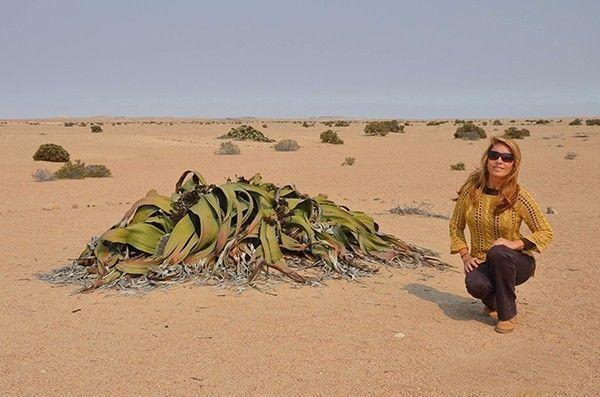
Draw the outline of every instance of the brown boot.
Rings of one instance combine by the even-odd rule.
[[[499,333],[504,334],[512,332],[514,330],[517,323],[517,316],[516,316],[511,319],[504,321],[498,321],[497,325],[495,326],[494,330]]]
[[[498,318],[497,311],[494,309],[484,306],[483,313],[484,311],[484,315],[497,319]]]

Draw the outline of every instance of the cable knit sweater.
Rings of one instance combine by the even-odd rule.
[[[465,226],[469,228],[471,240],[471,247],[470,252],[471,256],[484,260],[487,253],[494,241],[499,238],[510,240],[523,240],[525,247],[523,252],[530,255],[532,251],[540,252],[549,244],[553,237],[553,232],[551,226],[544,216],[535,200],[524,188],[519,187],[518,199],[514,206],[504,211],[498,215],[494,215],[494,209],[498,201],[496,190],[485,188],[475,204],[469,197],[469,192],[465,189],[457,200],[450,222],[451,254],[457,253],[464,248],[468,248],[464,232]],[[523,220],[530,230],[531,234],[524,236],[519,232]]]

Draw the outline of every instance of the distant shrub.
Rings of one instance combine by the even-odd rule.
[[[487,121],[486,121],[482,122],[483,127],[484,126],[487,126],[488,122],[487,124]]]
[[[90,128],[91,132],[94,133],[99,133],[103,131],[101,127],[102,126],[96,125],[91,125]]]
[[[355,162],[355,158],[353,157],[346,157],[344,161],[341,165],[344,166],[352,166]]]
[[[87,126],[87,123],[85,122],[81,122],[80,121],[79,126],[83,127]]]
[[[486,138],[487,136],[484,129],[476,125],[471,122],[468,122],[457,128],[456,132],[454,134],[454,138],[465,140],[476,140]]]
[[[500,120],[496,119],[495,121],[494,119],[493,125],[496,126],[501,126],[502,124]]]
[[[275,140],[269,138],[264,135],[261,131],[256,129],[251,126],[247,125],[242,125],[236,128],[232,128],[228,133],[217,138],[221,139],[246,140],[262,142],[274,142]]]
[[[469,121],[467,121],[460,119],[455,119],[454,124],[456,125],[460,124],[464,124],[468,122]]]
[[[365,135],[372,136],[384,136],[391,132],[404,132],[404,126],[399,124],[398,120],[389,120],[387,121],[375,121],[369,122],[365,125],[364,130]]]
[[[600,119],[587,119],[585,122],[586,125],[589,126],[600,125]]]
[[[568,124],[571,126],[575,126],[582,125],[582,120],[578,118],[575,119]]]
[[[434,120],[427,122],[426,126],[436,126],[447,123],[447,121],[439,121]]]
[[[450,169],[454,171],[458,171],[465,170],[465,164],[462,162],[458,162],[458,163],[450,165]]]
[[[85,168],[85,176],[88,177],[96,178],[107,177],[111,177],[112,175],[111,171],[104,165],[98,164],[94,164],[90,165],[86,165]]]
[[[216,154],[221,155],[237,155],[241,154],[241,151],[239,147],[231,142],[222,142]]]
[[[565,155],[565,159],[570,160],[572,160],[576,158],[577,154],[573,152],[569,152]]]
[[[509,128],[505,130],[505,132],[503,136],[506,138],[513,139],[523,139],[526,137],[530,136],[530,132],[529,130],[524,128],[522,129],[518,129],[515,127],[509,127]]]
[[[517,121],[515,120],[510,120],[510,123],[514,123]]]
[[[32,175],[33,179],[37,182],[43,182],[52,181],[56,179],[54,175],[47,169],[37,169]]]
[[[540,119],[535,121],[535,124],[540,125],[549,124],[551,123],[550,120]]]
[[[64,126],[67,127],[71,127],[75,126],[75,122],[64,122]]]
[[[338,120],[334,122],[334,127],[346,127],[350,126],[350,122],[345,120]]]
[[[51,143],[47,144],[42,144],[33,156],[33,160],[38,161],[63,162],[69,161],[70,157],[69,153],[65,150],[62,146]]]
[[[275,151],[297,151],[300,147],[298,143],[294,140],[289,139],[285,139],[280,141],[274,146]]]
[[[332,127],[333,126],[335,122],[333,121],[325,121],[321,122],[321,123],[328,127]]]
[[[82,179],[86,177],[86,171],[85,164],[80,160],[75,160],[74,164],[71,160],[64,164],[61,168],[56,171],[54,175],[56,179]]]
[[[325,131],[324,131],[320,134],[320,138],[322,143],[337,144],[343,144],[344,142],[338,135],[337,133],[330,129]]]
[[[266,128],[264,129],[268,128],[268,125],[267,124],[262,124],[262,128]]]
[[[305,127],[306,128],[314,126],[314,123],[310,123],[306,121],[303,121],[302,123],[302,127]]]

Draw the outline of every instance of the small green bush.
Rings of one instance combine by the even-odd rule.
[[[503,136],[506,138],[513,139],[523,139],[526,137],[530,136],[530,132],[529,130],[524,128],[522,129],[518,129],[515,127],[509,127],[509,128],[505,130],[505,132]]]
[[[274,146],[275,151],[297,151],[300,147],[298,143],[294,140],[289,139],[285,139],[280,141],[276,144]]]
[[[388,121],[375,121],[369,122],[365,125],[364,130],[365,135],[372,136],[384,136],[391,132],[404,132],[404,126],[399,124],[398,120],[390,120]]]
[[[324,131],[320,134],[320,138],[322,143],[337,144],[343,144],[344,142],[338,135],[337,133],[330,129],[325,131]]]
[[[487,137],[484,129],[476,125],[471,122],[468,122],[457,128],[456,132],[454,134],[454,138],[465,140],[474,140],[483,139]]]
[[[51,143],[47,144],[42,144],[33,156],[33,160],[38,161],[63,162],[69,161],[70,157],[69,153],[65,150],[62,146]]]
[[[302,123],[302,127],[305,127],[306,128],[314,126],[314,123],[310,123],[306,121],[303,121]]]
[[[338,120],[334,122],[334,127],[346,127],[350,126],[350,122],[345,120]]]
[[[535,124],[540,125],[550,124],[551,123],[550,120],[540,119],[535,121]]]
[[[568,124],[571,126],[577,126],[582,125],[582,120],[578,118],[575,119]]]
[[[82,179],[86,177],[86,170],[85,163],[80,160],[75,160],[74,164],[71,160],[64,164],[61,168],[56,171],[54,175],[56,179]]]
[[[468,121],[460,119],[455,119],[454,124],[456,125],[460,124],[464,124],[468,122]]]
[[[222,142],[216,154],[221,155],[237,155],[241,154],[241,151],[239,147],[231,142]]]
[[[426,123],[427,126],[436,126],[441,125],[447,123],[447,121],[441,121],[433,120]]]
[[[353,157],[346,157],[344,161],[341,165],[344,166],[352,166],[355,162],[355,158]]]
[[[96,125],[91,125],[90,128],[91,132],[94,133],[99,133],[103,131],[101,127],[102,126]]]
[[[251,126],[247,125],[242,125],[236,128],[232,128],[228,133],[218,137],[220,139],[229,139],[241,141],[246,140],[261,142],[274,142],[275,140],[269,138],[264,135],[261,131],[256,129]]]
[[[600,125],[600,119],[587,119],[585,122],[586,125],[589,126]]]
[[[454,171],[461,171],[466,169],[465,166],[466,165],[462,162],[458,162],[458,163],[450,165],[450,169]]]
[[[73,122],[64,122],[64,126],[67,127],[71,127],[75,126],[75,123]]]
[[[500,120],[496,119],[495,121],[494,119],[493,125],[496,126],[501,126],[502,124]]]
[[[85,176],[88,177],[96,178],[107,177],[111,177],[112,175],[111,171],[104,165],[98,164],[94,164],[90,165],[86,165],[85,168]]]

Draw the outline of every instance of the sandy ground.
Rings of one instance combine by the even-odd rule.
[[[64,127],[61,120],[45,120],[34,126],[23,120],[0,123],[0,247],[0,395],[64,395],[173,394],[242,395],[599,395],[600,329],[598,250],[600,179],[600,127],[568,126],[566,120],[548,125],[527,125],[533,136],[520,142],[525,156],[520,182],[535,196],[542,208],[553,207],[559,212],[548,217],[555,230],[555,240],[538,260],[537,276],[517,289],[522,324],[510,335],[495,334],[492,322],[481,314],[482,306],[465,292],[462,271],[383,269],[376,275],[358,282],[332,281],[321,287],[277,286],[273,294],[187,285],[133,297],[114,292],[75,293],[75,288],[54,286],[36,279],[35,274],[59,267],[78,255],[89,238],[106,230],[150,187],[168,195],[182,171],[196,168],[212,183],[223,183],[228,176],[262,174],[266,180],[292,184],[309,194],[326,193],[337,202],[372,214],[386,232],[442,253],[443,259],[459,267],[459,259],[448,254],[447,220],[390,214],[387,209],[414,201],[429,203],[431,212],[450,215],[453,195],[468,172],[450,171],[449,165],[462,160],[472,170],[488,142],[470,143],[453,139],[454,123],[431,127],[416,121],[404,133],[381,137],[364,137],[361,122],[337,130],[346,143],[337,147],[318,142],[323,125],[307,128],[291,123],[269,121],[264,134],[276,139],[293,138],[303,147],[298,152],[276,153],[268,143],[240,143],[241,156],[218,156],[213,154],[221,141],[213,139],[236,124],[197,125],[175,121],[174,126],[133,123],[114,127],[104,119],[104,133],[91,134],[88,127]],[[113,171],[114,178],[37,183],[31,177],[36,168],[58,169],[58,164],[33,162],[32,155],[40,144],[49,142],[63,145],[74,159],[105,164]],[[486,127],[488,134],[501,134],[509,121],[502,127]],[[346,156],[356,157],[355,166],[340,166]],[[563,159],[569,150],[578,154],[574,160]],[[578,132],[588,133],[589,140],[573,137]]]

